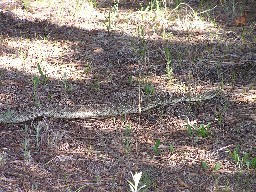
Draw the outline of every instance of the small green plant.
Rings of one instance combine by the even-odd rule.
[[[150,84],[146,84],[144,87],[144,89],[143,89],[145,93],[147,96],[154,95],[155,91],[155,87],[154,86]]]
[[[198,135],[202,137],[203,138],[208,137],[209,133],[209,131],[208,131],[210,127],[210,123],[206,124],[208,125],[200,124],[199,127],[196,128],[197,134]]]
[[[67,93],[71,91],[72,90],[71,85],[68,81],[66,72],[64,72],[63,79],[64,80],[62,80],[65,92],[67,92]]]
[[[193,126],[189,124],[187,124],[187,132],[189,136],[189,137],[193,137],[194,135]]]
[[[137,34],[140,40],[139,47],[138,45],[137,53],[139,57],[139,59],[141,62],[145,62],[146,60],[147,44],[145,38],[146,33],[145,32],[145,27],[141,25],[140,24],[137,28]]]
[[[23,61],[25,61],[27,57],[27,53],[28,55],[27,51],[26,51],[21,48],[19,50],[19,58]]]
[[[40,79],[43,83],[44,85],[46,83],[48,79],[47,78],[46,74],[44,74],[44,73],[39,63],[38,62],[37,67],[38,71],[40,75]]]
[[[129,124],[125,126],[124,135],[124,141],[125,153],[128,154],[130,153],[131,149],[131,143],[132,143],[131,141],[132,129],[130,124]]]
[[[214,114],[218,122],[219,126],[223,126],[224,124],[225,119],[225,115],[227,108],[227,104],[225,103],[223,107],[218,109],[216,109],[215,114]]]
[[[251,168],[256,169],[256,157],[254,157],[253,159],[252,157],[251,164]]]
[[[130,124],[129,124],[125,126],[125,130],[124,133],[126,137],[130,137],[132,133],[132,129]]]
[[[232,71],[231,76],[231,81],[233,86],[235,86],[236,82],[237,76],[235,72],[236,71]]]
[[[133,76],[131,75],[129,75],[128,80],[128,84],[131,86],[134,80],[133,81]]]
[[[165,58],[167,63],[166,64],[166,72],[169,83],[171,83],[173,79],[173,68],[171,66],[171,55],[168,47],[166,45],[165,50]]]
[[[160,153],[160,148],[159,150],[160,143],[160,139],[157,139],[154,145],[153,146],[153,151],[155,155],[159,155]]]
[[[33,79],[33,90],[34,96],[37,95],[37,91],[40,81],[38,77],[36,75]]]
[[[171,143],[169,146],[169,151],[172,155],[174,151],[174,145]]]
[[[89,63],[87,63],[84,67],[84,74],[89,75],[91,72],[91,67]]]
[[[117,0],[115,0],[113,6],[112,5],[112,10],[115,15],[118,13],[119,9],[119,0],[115,1]]]
[[[109,36],[112,28],[112,18],[111,11],[108,12],[108,17],[106,17],[105,22],[105,23],[107,30]]]
[[[207,125],[203,124],[201,124],[198,126],[194,126],[188,123],[187,126],[187,131],[189,136],[191,137],[195,136],[196,137],[200,136],[199,137],[205,138],[209,136],[209,129],[211,124],[209,122]]]
[[[129,184],[130,190],[133,192],[138,192],[145,187],[147,186],[145,185],[144,185],[140,187],[139,188],[139,184],[142,174],[142,172],[138,172],[140,173],[135,173],[134,175],[131,173],[132,174],[133,182],[132,182],[128,180],[127,180]]]
[[[115,22],[118,12],[119,8],[119,4],[118,1],[115,1],[113,5],[109,11],[107,17],[105,17],[105,20],[104,25],[105,23],[107,30],[109,36],[110,34],[110,33],[113,27],[114,24],[115,26]]]
[[[236,146],[236,148],[232,151],[229,152],[230,155],[233,160],[237,163],[241,162],[240,161],[240,156],[238,152],[238,148],[240,147]]]
[[[256,167],[256,157],[255,157],[251,159],[250,158],[250,154],[246,152],[242,155],[239,153],[239,146],[236,146],[234,150],[233,151],[229,150],[229,154],[230,156],[236,163],[239,168],[246,167],[248,169],[252,168],[255,169]]]
[[[221,164],[219,163],[217,163],[215,164],[213,169],[215,170],[213,171],[217,171],[220,170],[221,166]]]
[[[249,159],[249,153],[246,152],[246,154],[245,152],[242,158],[242,162],[244,166],[245,165],[247,168],[248,170],[250,167],[250,163],[251,163]]]
[[[203,162],[202,160],[201,165],[204,170],[207,170],[209,168],[207,163],[204,161]]]
[[[96,77],[94,80],[93,78],[92,86],[93,90],[98,91],[96,92],[100,91],[100,84],[98,79]]]
[[[148,9],[150,11],[155,11],[159,12],[160,11],[162,6],[159,0],[151,0],[150,3],[150,5]]]
[[[47,28],[43,28],[43,35],[42,33],[43,37],[42,38],[41,36],[42,40],[47,41],[49,40],[51,32],[50,31],[49,32]]]

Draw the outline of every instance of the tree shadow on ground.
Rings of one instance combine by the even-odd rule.
[[[232,190],[241,189],[248,189],[255,190],[255,175],[251,173],[219,173],[213,174],[200,168],[200,161],[207,157],[196,158],[204,150],[212,153],[216,152],[216,158],[231,166],[230,159],[225,151],[218,151],[219,148],[230,146],[231,150],[238,143],[245,149],[255,142],[255,119],[251,115],[255,110],[255,103],[233,101],[226,97],[219,97],[210,101],[192,104],[182,103],[172,106],[152,110],[141,115],[141,129],[135,129],[131,136],[125,136],[125,125],[123,117],[109,118],[101,120],[57,120],[44,118],[34,121],[15,125],[9,124],[1,124],[1,148],[8,153],[8,162],[3,165],[2,179],[4,190],[13,189],[27,190],[37,186],[38,190],[57,191],[62,191],[68,188],[75,190],[80,186],[85,185],[84,191],[106,191],[105,186],[109,186],[108,191],[122,191],[127,185],[126,179],[130,178],[129,171],[142,170],[149,173],[152,184],[150,190],[171,191],[178,191],[183,187],[179,180],[184,181],[183,188],[190,187],[192,191],[204,191],[224,186]],[[135,76],[139,74],[137,53],[130,48],[134,45],[138,46],[139,38],[112,33],[109,37],[106,31],[96,30],[89,31],[74,27],[60,26],[44,21],[33,22],[26,20],[18,20],[11,16],[2,15],[1,32],[2,37],[18,39],[23,38],[33,41],[42,39],[50,34],[48,41],[70,41],[69,52],[58,59],[58,65],[68,62],[80,63],[84,67],[88,60],[92,61],[91,69],[94,74],[82,80],[68,80],[74,89],[70,92],[65,92],[63,80],[51,77],[45,85],[41,84],[38,88],[38,96],[42,106],[46,106],[52,102],[80,104],[85,104],[89,101],[97,103],[118,103],[137,99],[138,85],[136,81],[133,85],[128,84],[129,75]],[[189,72],[200,85],[211,85],[215,83],[232,84],[234,88],[249,85],[255,86],[255,60],[251,58],[243,65],[226,65],[222,63],[217,68],[205,63],[198,64],[198,58],[194,58],[193,54],[204,54],[205,50],[219,49],[220,54],[225,51],[223,44],[189,44],[188,43],[167,43],[175,61],[182,57],[181,61],[173,63],[174,77],[181,81],[185,82],[189,80]],[[1,111],[10,108],[19,111],[22,105],[34,105],[33,94],[33,77],[40,74],[26,72],[4,65],[1,69],[1,94],[5,98],[1,102]],[[142,67],[145,76],[151,73],[157,76],[165,75],[165,58],[160,56],[157,61],[153,58],[163,52],[164,46],[162,41],[153,40],[148,42],[149,57],[149,64]],[[196,143],[189,137],[184,127],[185,117],[204,123],[213,122],[213,129],[210,139],[203,139]],[[178,159],[173,160],[168,150],[164,149],[162,157],[153,158],[152,146],[158,137],[165,146],[171,143],[175,143],[179,153],[185,153],[193,148],[195,157],[182,156]],[[25,151],[24,143],[26,138],[30,140],[31,162],[27,164],[23,163]],[[36,148],[36,128],[42,126],[40,149]],[[227,118],[220,126],[215,119],[218,109]],[[139,119],[138,115],[132,115],[126,120],[134,126],[138,126]],[[131,139],[131,153],[126,156],[124,143],[126,138]],[[154,97],[170,94],[161,89],[156,88],[162,84],[153,83],[157,90]],[[134,43],[127,50],[122,49],[126,41]],[[46,58],[51,65],[56,65],[56,58]],[[1,50],[8,55],[15,49],[11,48]],[[140,155],[136,155],[136,138],[139,143],[138,150]],[[102,44],[103,40],[96,40],[101,35],[106,43]],[[121,93],[126,93],[127,98],[120,97]],[[235,108],[240,109],[239,114],[233,112]],[[251,48],[245,47],[244,53]],[[98,82],[101,88],[96,88]],[[251,154],[255,155],[252,148]],[[192,148],[182,149],[189,146]],[[238,124],[243,122],[248,124]],[[188,62],[193,60],[192,64]]]

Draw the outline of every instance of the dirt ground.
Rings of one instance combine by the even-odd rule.
[[[37,109],[92,104],[113,104],[132,103],[136,106],[151,101],[193,96],[213,90],[218,94],[213,98],[203,101],[180,102],[174,105],[160,106],[142,113],[130,114],[90,119],[59,119],[42,117],[19,123],[0,123],[0,192],[19,191],[129,191],[129,184],[127,180],[132,181],[131,173],[142,172],[141,185],[147,185],[142,191],[180,192],[221,191],[256,192],[256,51],[255,2],[245,1],[217,3],[209,0],[203,5],[198,1],[186,1],[178,7],[175,0],[164,10],[159,10],[154,6],[143,11],[135,0],[116,3],[105,1],[90,1],[90,5],[83,1],[59,1],[55,0],[27,1],[6,1],[0,1],[0,117],[13,113],[17,115]],[[245,26],[236,26],[235,20],[241,16],[244,10],[248,10]],[[202,132],[208,123],[210,128]]]

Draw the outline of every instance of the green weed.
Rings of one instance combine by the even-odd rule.
[[[171,144],[169,146],[169,151],[172,155],[174,151],[174,146],[175,145]]]
[[[189,136],[189,137],[193,137],[194,135],[193,126],[189,124],[187,124],[187,132]]]
[[[160,140],[158,138],[155,143],[152,148],[153,148],[153,151],[155,155],[159,155],[160,153],[160,149],[159,148],[160,144]]]
[[[132,129],[130,124],[129,124],[125,126],[124,133],[124,141],[125,153],[128,154],[129,154],[131,150],[131,146],[132,142],[131,139],[132,133]]]
[[[109,10],[108,15],[105,19],[105,23],[107,30],[109,36],[112,28],[112,19],[111,10],[110,12]]]
[[[131,86],[132,85],[134,80],[133,81],[133,76],[131,75],[129,75],[128,80],[128,84]]]
[[[144,26],[140,25],[137,28],[137,34],[140,40],[140,42],[139,46],[137,50],[137,53],[139,57],[140,62],[146,62],[146,56],[147,48],[147,44],[145,38],[145,30]]]
[[[71,91],[72,91],[72,89],[71,85],[68,81],[66,72],[64,72],[63,79],[64,80],[62,80],[65,92],[67,92],[67,93]]]
[[[40,75],[40,81],[44,82],[42,83],[45,84],[46,83],[48,79],[46,75],[43,71],[39,63],[38,62],[37,67],[38,71]]]
[[[251,164],[251,168],[256,169],[256,157],[254,157],[253,159],[252,157]]]
[[[23,61],[25,61],[28,55],[28,52],[27,51],[20,48],[19,51],[19,58]]]
[[[144,87],[144,89],[143,89],[145,93],[147,96],[154,95],[155,91],[155,87],[154,86],[150,84],[146,84]]]
[[[210,123],[206,124],[208,125],[200,124],[199,127],[196,128],[197,134],[197,135],[202,137],[203,138],[210,136],[209,135],[209,131],[208,131],[210,127]]]
[[[43,37],[41,37],[43,41],[48,41],[50,37],[50,33],[51,34],[46,27],[44,28],[43,29]]]
[[[215,164],[213,170],[216,171],[220,170],[221,169],[221,165],[222,164],[219,163]]]
[[[201,162],[201,167],[205,170],[207,170],[209,168],[208,164],[204,161]]]
[[[100,83],[97,77],[95,77],[92,82],[92,86],[91,84],[93,90],[98,91],[96,92],[100,91]]]
[[[149,4],[145,7],[142,8],[142,10],[146,12],[149,11],[154,11],[159,12],[163,6],[161,2],[158,0],[150,0]]]
[[[114,24],[115,26],[115,21],[117,17],[119,8],[119,4],[118,1],[115,1],[113,5],[109,11],[108,10],[108,14],[105,18],[105,19],[104,23],[107,29],[108,35],[110,35],[110,33],[113,27]]]
[[[91,68],[90,63],[87,63],[84,67],[84,72],[83,70],[84,74],[89,75],[91,72]]]
[[[171,56],[169,48],[166,46],[164,51],[165,55],[166,63],[166,72],[169,83],[171,83],[173,79],[173,69],[171,65]]]
[[[221,109],[221,107],[217,109],[216,110],[214,113],[215,116],[218,122],[219,126],[223,126],[224,124],[225,118],[225,114],[227,110],[227,103],[224,103],[224,105]]]
[[[197,136],[204,138],[208,137],[210,133],[209,134],[209,129],[211,124],[209,122],[207,125],[203,124],[198,125],[200,126],[196,126],[190,125],[188,122],[187,127],[187,131],[189,136],[192,137],[199,137]]]
[[[230,151],[229,153],[231,157],[236,163],[240,162],[240,157],[238,151],[238,146],[236,146],[236,148],[232,151],[234,152]]]
[[[39,78],[36,76],[34,77],[33,78],[33,96],[34,100],[37,105],[40,105],[40,102],[38,98],[38,94],[37,90],[38,92],[38,87],[40,82]]]
[[[252,168],[255,169],[256,167],[256,157],[252,158],[250,158],[250,154],[246,152],[242,155],[240,154],[239,150],[239,146],[236,146],[234,150],[233,151],[229,150],[229,154],[230,156],[235,162],[239,169],[243,168],[244,167],[248,169]]]

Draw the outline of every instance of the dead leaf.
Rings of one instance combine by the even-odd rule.
[[[237,17],[234,22],[236,24],[234,25],[238,27],[239,26],[245,26],[247,22],[247,18],[244,16],[240,16],[242,17]]]
[[[93,52],[99,54],[97,53],[102,53],[103,51],[104,50],[100,47],[96,47],[93,51]]]
[[[182,180],[179,178],[177,179],[178,185],[182,188],[189,188],[188,184],[187,184]]]
[[[248,10],[244,10],[243,15],[239,17],[237,17],[234,21],[235,26],[238,26],[236,27],[241,26],[245,26],[247,24]]]

